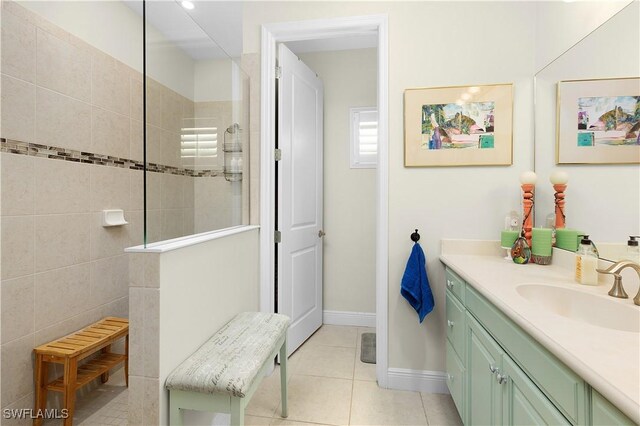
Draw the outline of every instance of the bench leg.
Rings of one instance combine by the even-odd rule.
[[[106,383],[109,379],[109,371],[107,371],[101,375],[101,383]],[[102,348],[101,352],[104,354],[104,353],[108,353],[111,352],[111,345],[107,345],[106,347]]]
[[[183,422],[182,421],[182,414],[180,410],[180,398],[174,393],[169,392],[170,416],[170,425],[175,426],[182,426]]]
[[[36,391],[35,406],[36,412],[46,409],[47,397],[47,389],[46,387],[48,379],[48,369],[49,363],[43,360],[43,355],[38,354],[36,355],[35,376],[35,393]],[[40,417],[33,420],[34,426],[40,426],[43,422],[43,418]]]
[[[63,399],[63,408],[68,409],[68,416],[64,419],[63,426],[72,426],[75,404],[75,398],[77,383],[77,358],[66,358],[64,365],[64,371],[63,382],[64,386]]]
[[[287,390],[288,385],[287,376],[287,365],[288,361],[287,356],[287,342],[286,337],[280,349],[280,370],[281,388],[281,392],[282,410],[281,417],[285,418],[288,417]]]
[[[230,411],[230,416],[231,414],[230,423],[231,426],[244,426],[244,406],[242,398],[235,397],[231,397],[230,406],[231,404]]]

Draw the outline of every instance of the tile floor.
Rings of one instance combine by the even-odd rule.
[[[332,326],[324,325],[289,359],[289,415],[287,419],[280,418],[280,383],[278,366],[271,376],[265,378],[246,409],[245,420],[246,425],[386,425],[460,425],[461,421],[449,395],[380,389],[375,382],[375,365],[362,363],[360,359],[361,333],[375,331],[369,328]],[[89,417],[79,420],[76,424],[87,426],[126,425],[128,392],[124,390],[113,396],[109,402]],[[86,401],[79,401],[78,412],[85,412]],[[111,387],[117,384],[115,374]]]

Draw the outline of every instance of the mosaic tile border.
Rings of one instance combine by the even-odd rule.
[[[86,152],[64,148],[33,143],[14,140],[4,138],[0,138],[0,152],[8,153],[81,163],[131,169],[132,170],[144,170],[144,163],[140,161]],[[158,173],[162,173],[192,177],[214,177],[222,175],[222,171],[208,170],[196,170],[152,163],[147,163],[147,171]]]

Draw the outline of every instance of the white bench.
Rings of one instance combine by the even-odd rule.
[[[244,409],[266,373],[272,367],[275,356],[280,354],[280,368],[282,407],[282,417],[287,417],[287,360],[286,335],[290,320],[285,315],[252,312],[240,313],[217,332],[168,376],[165,385],[169,391],[170,425],[182,425],[182,409],[227,413],[231,414],[231,425],[244,425]]]

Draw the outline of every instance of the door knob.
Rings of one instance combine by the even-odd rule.
[[[319,230],[318,233],[318,237],[321,238],[325,235],[327,234],[322,230]]]

